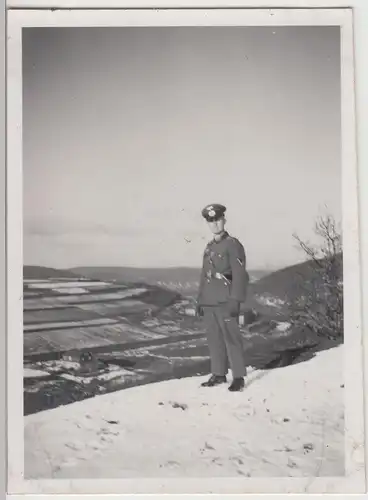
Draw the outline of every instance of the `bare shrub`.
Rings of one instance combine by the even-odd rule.
[[[329,215],[317,217],[314,230],[320,241],[316,246],[304,241],[297,234],[293,235],[299,247],[304,253],[308,260],[307,264],[304,268],[304,273],[298,273],[293,293],[290,298],[289,304],[291,316],[290,321],[292,326],[300,328],[307,327],[318,335],[332,339],[343,340],[343,304],[342,239],[341,231],[333,217]]]

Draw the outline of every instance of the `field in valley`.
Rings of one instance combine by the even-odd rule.
[[[158,270],[130,270],[130,276],[124,268],[120,272],[100,269],[59,270],[33,267],[24,267],[24,402],[25,414],[29,414],[109,392],[157,381],[206,374],[209,370],[209,358],[202,322],[193,316],[193,301],[198,283],[194,271],[175,269],[171,276],[167,269],[164,274]],[[315,351],[331,347],[336,344],[313,337],[309,331],[288,329],[288,313],[282,286],[278,296],[271,284],[280,282],[279,273],[259,278],[255,276],[249,290],[248,299],[243,306],[242,329],[247,366],[258,369],[270,369],[295,363],[311,358]],[[287,288],[293,281],[294,268],[289,274],[283,270],[282,284]],[[177,283],[187,283],[186,287],[179,288]]]

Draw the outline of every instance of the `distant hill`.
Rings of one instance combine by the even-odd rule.
[[[92,279],[111,280],[129,282],[143,282],[149,284],[153,284],[159,281],[168,282],[190,282],[199,281],[200,269],[187,267],[169,268],[145,268],[123,267],[111,267],[107,266],[101,267],[80,267],[72,268],[68,271]]]
[[[201,268],[182,267],[162,268],[143,268],[108,266],[104,267],[90,266],[67,269],[60,269],[38,266],[24,266],[24,279],[75,278],[84,278],[121,283],[141,283],[175,290],[186,295],[192,295],[197,290]],[[313,274],[311,263],[307,261],[272,272],[253,270],[249,271],[252,280],[251,295],[258,295],[265,294],[284,299],[291,294],[298,293],[298,283],[302,280],[310,280]]]
[[[200,268],[183,267],[161,268],[145,268],[123,267],[77,267],[69,270],[72,272],[90,279],[96,279],[120,282],[143,283],[154,285],[177,290],[185,294],[190,294],[197,290],[199,282],[201,270]],[[250,271],[251,279],[256,281],[266,274],[266,272],[257,270],[255,271]]]
[[[295,294],[300,293],[300,287],[297,285],[302,281],[310,281],[315,274],[312,261],[306,261],[299,264],[287,267],[272,273],[262,278],[254,284],[253,288],[255,294],[261,294],[266,293],[282,299],[289,296],[295,296]],[[342,255],[338,258],[339,268],[339,273],[341,280],[343,276],[342,259]]]
[[[25,265],[23,268],[23,279],[38,279],[61,278],[78,278],[78,275],[68,270],[61,270],[53,268],[38,266]]]

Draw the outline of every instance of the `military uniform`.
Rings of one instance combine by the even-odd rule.
[[[203,264],[197,301],[198,307],[201,310],[206,327],[211,360],[211,371],[214,376],[224,377],[231,368],[234,379],[243,378],[246,373],[242,339],[238,323],[240,303],[245,300],[249,278],[246,268],[246,258],[243,245],[235,238],[224,231],[219,239],[214,239],[207,244],[203,257]],[[221,205],[210,205],[201,212],[208,222],[222,216],[226,208]]]

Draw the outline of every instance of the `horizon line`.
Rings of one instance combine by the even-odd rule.
[[[35,267],[51,269],[63,271],[71,271],[76,269],[87,268],[99,268],[112,269],[112,268],[144,270],[167,269],[191,269],[200,270],[202,266],[137,266],[111,265],[83,265],[68,267],[56,267],[44,265],[36,264],[25,264],[24,262],[23,267]],[[283,266],[272,267],[270,266],[264,267],[260,267],[248,268],[246,269],[253,271],[273,271],[281,269],[292,266],[299,263],[294,263]]]

